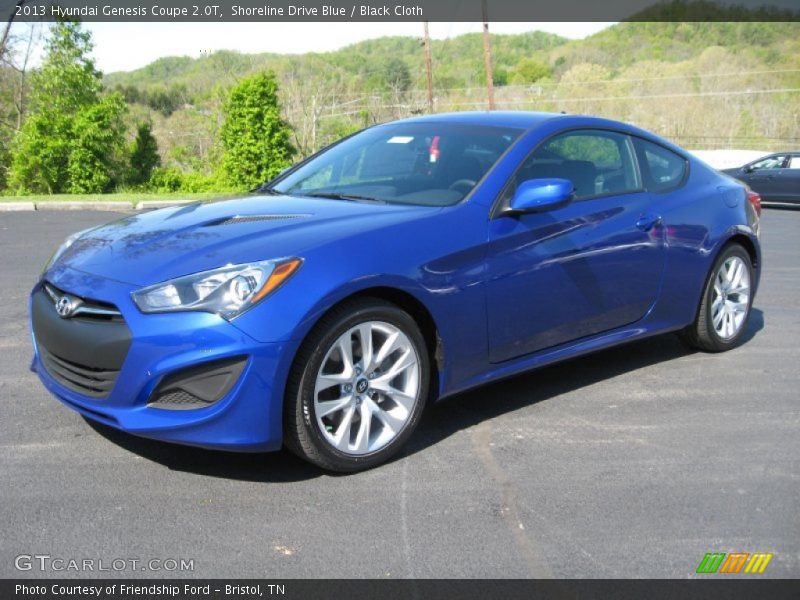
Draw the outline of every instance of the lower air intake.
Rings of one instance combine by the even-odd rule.
[[[231,390],[241,374],[247,362],[245,356],[204,363],[169,375],[163,378],[151,395],[148,403],[149,407],[171,410],[186,410],[207,407],[212,405],[220,400]]]

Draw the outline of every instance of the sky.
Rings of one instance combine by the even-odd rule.
[[[422,37],[423,23],[381,22],[359,23],[337,23],[332,29],[332,23],[316,22],[295,23],[87,23],[86,27],[92,31],[95,45],[94,56],[98,67],[105,72],[134,70],[165,56],[182,56],[198,57],[205,53],[224,49],[250,53],[268,52],[283,53],[298,53],[331,51],[363,40],[394,35]],[[607,27],[613,23],[499,23],[490,23],[490,31],[496,33],[519,33],[536,30],[546,31],[574,39],[585,37]],[[470,32],[481,32],[482,23],[429,23],[429,29],[432,39],[444,39]]]

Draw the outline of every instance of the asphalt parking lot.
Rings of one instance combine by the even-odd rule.
[[[48,256],[67,234],[116,217],[100,212],[42,212],[0,213],[0,524],[0,577],[112,576],[116,573],[17,571],[15,556],[42,554],[65,559],[193,559],[194,571],[169,575],[207,577],[691,577],[706,552],[774,552],[774,557],[763,577],[800,577],[800,417],[798,359],[800,355],[800,211],[765,210],[763,219],[764,272],[746,345],[720,356],[689,352],[674,335],[656,338],[568,362],[467,393],[432,407],[403,456],[387,465],[355,476],[328,476],[287,453],[237,455],[186,448],[136,438],[90,423],[52,399],[28,368],[31,350],[26,324],[26,296]],[[165,571],[127,571],[120,576],[165,576]]]

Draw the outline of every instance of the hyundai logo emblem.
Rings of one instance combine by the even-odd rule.
[[[62,296],[55,304],[56,311],[61,318],[68,318],[73,315],[79,304],[79,302],[74,300],[68,296]]]

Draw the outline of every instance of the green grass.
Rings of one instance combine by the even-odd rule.
[[[116,201],[128,201],[132,206],[141,201],[168,201],[191,200],[206,200],[236,195],[229,192],[179,193],[154,193],[122,192],[109,194],[66,194],[44,195],[4,196],[0,196],[0,202],[31,202],[35,203],[54,202],[65,202],[88,201],[93,202]]]

